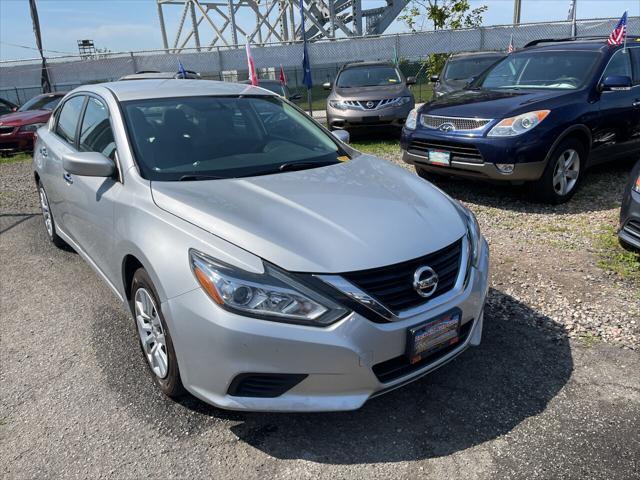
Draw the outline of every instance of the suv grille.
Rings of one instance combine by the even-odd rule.
[[[624,231],[630,235],[636,238],[640,239],[640,221],[636,220],[629,220],[624,227]]]
[[[449,151],[451,154],[451,160],[482,164],[483,162],[483,158],[481,153],[475,146],[467,144],[460,144],[452,142],[432,142],[418,139],[414,139],[409,146],[408,151],[425,157],[429,149],[442,150]]]
[[[460,267],[462,244],[462,238],[454,243],[434,253],[409,261],[389,266],[343,274],[343,277],[376,299],[396,314],[404,310],[421,305],[451,290],[455,285]],[[430,266],[437,274],[439,279],[437,287],[433,294],[427,299],[419,295],[413,288],[413,275],[420,266]]]
[[[400,99],[398,96],[397,98],[393,98],[378,100],[344,100],[343,102],[347,107],[351,109],[368,110],[375,110],[389,106],[398,103]]]
[[[14,129],[16,127],[12,126],[0,126],[0,134],[2,135],[11,133]]]
[[[456,131],[469,131],[481,129],[488,124],[492,120],[488,119],[465,118],[457,117],[446,117],[431,115],[421,115],[421,124],[427,128],[438,129],[445,124],[451,124]]]

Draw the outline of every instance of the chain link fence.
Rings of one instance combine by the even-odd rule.
[[[549,38],[566,38],[572,35],[573,26],[571,22],[552,22],[438,31],[356,38],[332,39],[311,43],[309,49],[314,85],[312,92],[314,107],[323,108],[326,94],[321,87],[321,83],[333,80],[341,65],[348,62],[401,59],[401,68],[406,76],[417,76],[418,83],[413,88],[417,102],[430,99],[431,92],[424,66],[430,54],[466,51],[506,50],[512,36],[516,49],[533,40]],[[187,69],[200,72],[203,78],[228,81],[241,81],[247,78],[246,56],[243,48],[218,48],[208,51],[184,50],[178,54],[170,50],[100,54],[96,58],[60,57],[47,59],[50,78],[55,91],[67,91],[84,84],[117,80],[122,76],[140,71],[177,71],[178,58]],[[286,72],[290,87],[294,92],[303,93],[301,64],[302,46],[299,42],[252,46],[252,52],[262,78],[276,78],[281,65]],[[0,62],[0,97],[21,104],[40,92],[41,63],[39,59]],[[618,18],[579,20],[576,25],[577,36],[606,36],[615,28]],[[640,17],[630,17],[628,27],[629,35],[640,35]]]

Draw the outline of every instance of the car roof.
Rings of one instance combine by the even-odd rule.
[[[503,57],[507,55],[506,52],[496,51],[476,51],[474,52],[458,52],[453,54],[449,57],[450,59],[469,58],[485,57],[489,56],[494,57]]]
[[[148,79],[133,81],[120,81],[88,85],[79,88],[79,90],[100,93],[103,88],[110,90],[118,100],[122,101],[177,97],[204,96],[254,95],[275,96],[275,93],[249,85],[243,85],[235,83],[207,80],[179,79]]]
[[[262,84],[280,84],[282,83],[278,80],[268,79],[259,79],[258,81],[259,85]],[[244,85],[249,84],[252,82],[249,80],[244,80],[240,82],[239,83]]]
[[[343,65],[342,69],[345,69],[359,67],[382,66],[394,67],[396,66],[387,61],[363,61],[361,62],[355,62],[347,63]]]
[[[606,41],[606,37],[592,38],[542,39],[528,43],[523,50],[530,51],[576,50],[601,52],[613,49]],[[640,37],[629,36],[627,46],[640,45]],[[613,47],[616,48],[623,48],[621,47]]]

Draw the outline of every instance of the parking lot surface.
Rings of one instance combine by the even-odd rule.
[[[129,314],[92,270],[72,251],[58,250],[47,242],[28,162],[0,165],[0,329],[0,470],[2,478],[348,478],[471,478],[586,478],[619,479],[640,478],[640,356],[637,349],[640,327],[637,285],[600,267],[598,237],[614,225],[615,209],[629,165],[596,171],[570,205],[552,208],[531,204],[515,190],[440,179],[438,185],[473,208],[491,244],[493,271],[482,346],[468,351],[444,368],[412,384],[370,401],[359,411],[327,414],[250,414],[220,411],[189,397],[177,403],[162,397],[148,376]]]

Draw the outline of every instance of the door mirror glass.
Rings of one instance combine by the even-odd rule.
[[[62,155],[62,161],[64,170],[68,173],[81,176],[100,177],[110,177],[114,175],[115,169],[115,162],[101,153],[95,152],[75,152]]]
[[[334,130],[336,131],[332,131],[333,136],[342,142],[346,144],[350,143],[350,135],[348,131],[344,130]]]
[[[629,76],[617,75],[611,75],[606,77],[600,86],[601,91],[627,91],[631,89],[632,85],[632,81]]]
[[[416,77],[414,76],[409,76],[408,78],[407,76],[406,83],[408,85],[415,85],[416,83]]]
[[[430,82],[435,83],[439,81],[439,75],[432,75],[430,78]]]

